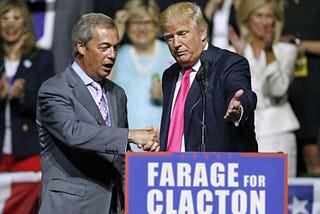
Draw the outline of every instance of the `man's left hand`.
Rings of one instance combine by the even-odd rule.
[[[237,91],[234,96],[231,100],[229,104],[228,108],[225,115],[224,114],[224,119],[230,121],[234,122],[238,120],[240,120],[239,119],[241,115],[241,105],[240,98],[244,92],[241,88],[240,90]]]

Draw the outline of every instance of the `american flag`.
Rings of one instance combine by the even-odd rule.
[[[34,214],[38,213],[39,196],[40,192],[41,180],[41,172],[16,172],[14,173],[0,173],[0,214]]]
[[[320,178],[290,178],[288,184],[288,214],[320,214]]]

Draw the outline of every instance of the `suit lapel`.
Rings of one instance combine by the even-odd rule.
[[[72,68],[70,65],[67,69],[67,80],[69,84],[70,87],[73,88],[73,92],[75,97],[84,108],[95,118],[100,125],[105,124],[105,123],[99,110],[95,102],[86,86],[81,79]]]
[[[191,111],[195,103],[201,99],[201,90],[198,82],[195,78],[189,90],[189,92],[186,99],[184,113],[184,133],[185,141],[188,137],[189,129],[189,127],[191,120],[190,114],[193,115]],[[202,68],[203,69],[201,66],[198,72],[200,72]],[[201,105],[201,102],[197,105],[197,106]]]
[[[163,103],[163,108],[161,122],[160,135],[161,145],[161,150],[164,151],[166,150],[167,144],[168,133],[170,121],[171,112],[174,94],[176,83],[178,79],[181,68],[179,64],[177,62],[173,65],[164,72],[163,77],[163,92],[164,96]]]
[[[195,78],[194,80],[189,91],[188,95],[186,99],[184,115],[184,121],[185,119],[184,126],[184,133],[186,134],[190,133],[189,128],[192,118],[191,120],[190,113],[191,109],[194,105],[196,102],[201,101],[198,105],[198,109],[202,109],[201,98],[201,89],[199,84],[197,80]],[[209,70],[209,84],[207,93],[209,93],[209,90],[215,87],[213,84],[213,81],[215,77],[216,71],[216,61],[217,55],[218,55],[216,50],[213,46],[209,45],[208,50],[209,51],[211,52],[211,56],[214,56],[213,61],[211,66]],[[203,72],[203,66],[201,66],[198,72]],[[185,139],[189,138],[187,137],[189,136],[185,135]],[[201,121],[201,118],[197,118],[200,119]]]
[[[164,82],[165,83],[164,90],[164,94],[169,95],[164,97],[164,104],[166,105],[163,105],[164,109],[163,113],[167,115],[166,116],[165,118],[168,118],[167,123],[169,125],[171,112],[172,107],[175,89],[177,81],[179,77],[179,75],[181,68],[178,64],[175,64],[174,67],[171,68],[166,72],[168,76]]]

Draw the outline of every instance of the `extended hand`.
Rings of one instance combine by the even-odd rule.
[[[225,115],[224,114],[224,119],[230,121],[234,122],[238,120],[240,120],[239,119],[241,115],[241,105],[240,98],[244,92],[241,88],[240,90],[237,91],[234,96],[231,100],[229,104],[228,108]]]
[[[161,150],[160,149],[159,138],[159,131],[153,127],[151,126],[145,129],[137,130],[130,130],[129,133],[129,141],[131,141],[137,144],[138,147],[143,149],[144,151],[148,151],[152,152]]]

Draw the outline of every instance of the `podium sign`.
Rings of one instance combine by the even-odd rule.
[[[164,213],[171,214],[194,214],[198,213],[205,214],[224,214],[228,213],[241,214],[269,214],[267,213],[280,214],[287,213],[288,196],[287,187],[287,154],[262,153],[204,153],[196,152],[174,153],[148,153],[144,152],[138,153],[133,152],[126,155],[126,205],[125,209],[127,214],[142,214],[146,213],[155,214],[160,214]]]

